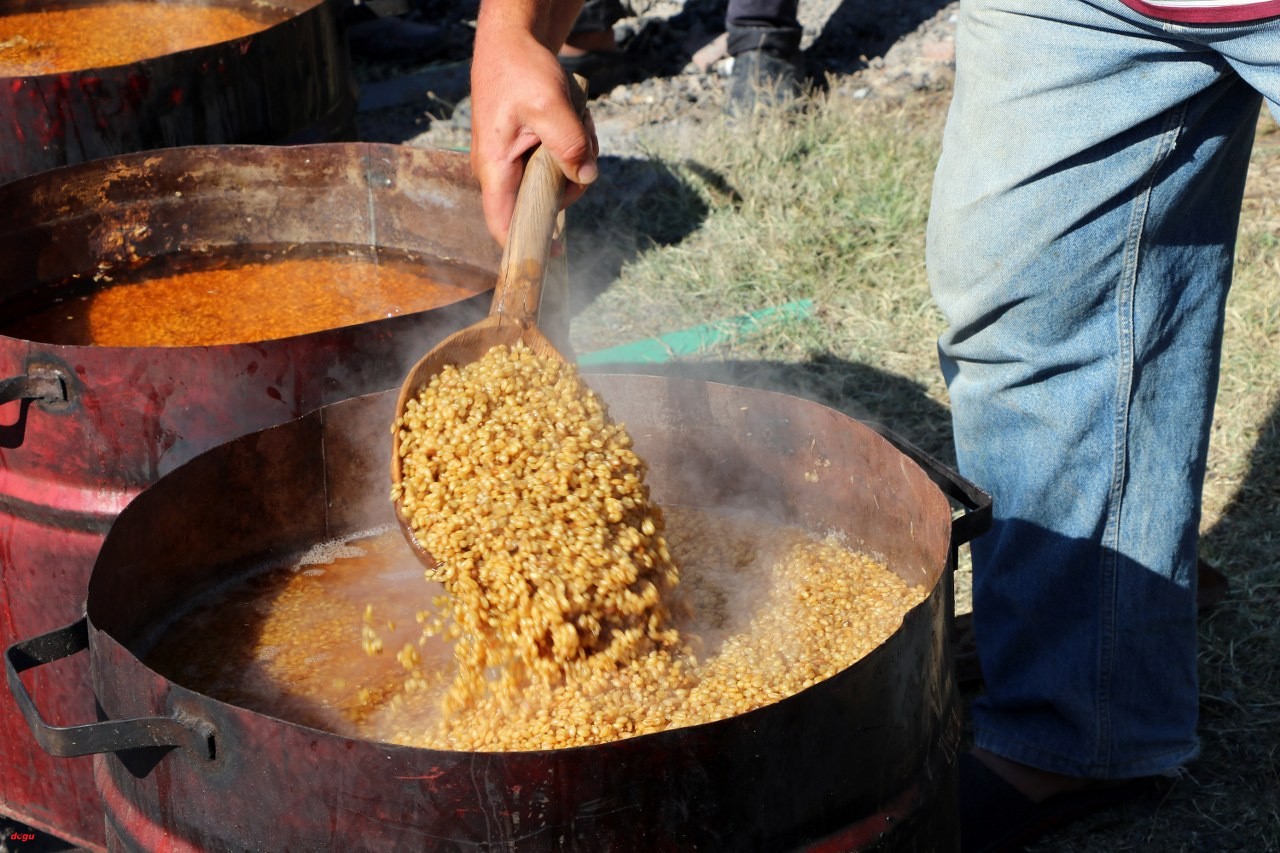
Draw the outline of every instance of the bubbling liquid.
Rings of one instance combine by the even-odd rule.
[[[888,639],[927,591],[903,582],[880,561],[847,547],[842,541],[745,515],[668,506],[666,532],[690,606],[675,625],[688,643],[681,649],[656,649],[615,670],[586,679],[532,685],[514,706],[491,696],[445,715],[442,700],[458,671],[451,645],[439,637],[423,637],[419,619],[448,618],[443,586],[423,580],[422,568],[395,529],[375,530],[266,568],[175,619],[144,659],[158,672],[190,689],[258,712],[351,737],[436,749],[479,751],[544,749],[594,744],[726,718],[787,698],[845,669]],[[407,689],[405,661],[391,652],[412,645],[428,684]],[[362,648],[366,628],[372,626],[385,646],[385,653],[369,657]],[[369,622],[362,620],[368,602],[376,602]]]

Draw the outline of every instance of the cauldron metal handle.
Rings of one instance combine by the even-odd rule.
[[[0,405],[19,400],[38,400],[49,403],[66,401],[68,397],[66,384],[62,377],[54,373],[38,372],[6,378],[0,381]]]
[[[150,747],[184,747],[211,760],[215,757],[214,730],[207,722],[195,718],[157,717],[117,720],[70,726],[52,726],[44,721],[19,675],[23,671],[73,655],[88,648],[87,616],[74,623],[33,638],[15,643],[6,650],[5,662],[8,685],[40,746],[52,756],[71,757]]]
[[[947,496],[961,506],[966,511],[952,519],[952,544],[953,548],[970,541],[988,530],[992,521],[992,498],[988,493],[966,479],[954,469],[927,454],[903,437],[879,423],[867,423],[868,426],[892,444],[902,453],[912,459]]]

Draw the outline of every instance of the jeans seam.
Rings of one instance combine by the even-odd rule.
[[[1116,391],[1117,401],[1114,425],[1113,468],[1109,510],[1103,537],[1103,564],[1100,568],[1104,581],[1100,586],[1102,620],[1099,625],[1099,673],[1095,702],[1098,724],[1095,760],[1104,766],[1110,766],[1111,723],[1108,706],[1116,650],[1115,623],[1118,572],[1121,549],[1120,536],[1124,489],[1128,470],[1129,421],[1135,370],[1135,339],[1134,308],[1138,283],[1138,261],[1153,189],[1161,167],[1174,147],[1185,122],[1186,108],[1185,104],[1169,112],[1149,167],[1134,198],[1133,210],[1125,237],[1124,257],[1116,307],[1117,351]]]

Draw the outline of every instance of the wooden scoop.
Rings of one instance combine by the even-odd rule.
[[[537,356],[563,362],[565,358],[537,327],[543,284],[547,272],[551,246],[567,178],[550,154],[539,144],[528,159],[518,193],[489,313],[484,319],[443,339],[411,368],[401,387],[396,406],[396,420],[404,414],[409,401],[448,365],[462,366],[479,360],[494,347],[522,342]],[[418,541],[396,501],[395,513],[405,537],[419,558],[433,569],[437,563]],[[570,81],[570,94],[580,117],[586,113],[586,80],[577,74]],[[391,478],[394,485],[402,482],[398,429],[392,439]]]

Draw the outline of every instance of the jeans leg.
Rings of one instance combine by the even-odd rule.
[[[974,542],[974,630],[988,691],[973,706],[976,744],[1015,761],[1077,777],[1124,778],[1170,771],[1198,754],[1194,567],[1202,483],[1236,229],[1259,98],[1215,49],[1143,19],[1113,0],[1048,4],[1034,0],[962,0],[955,91],[934,188],[926,254],[933,291],[948,323],[938,349],[950,392],[958,459],[964,474],[994,494],[993,530]]]

